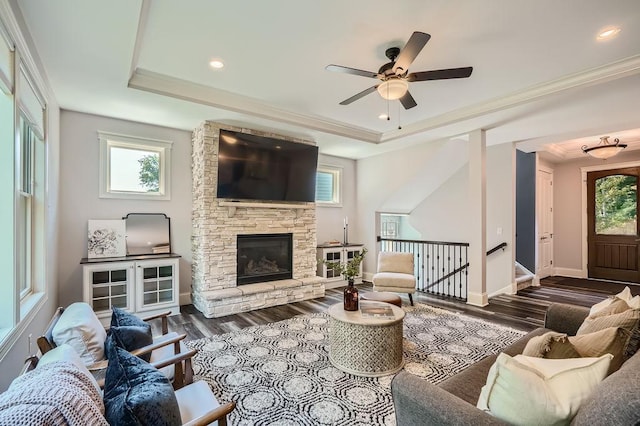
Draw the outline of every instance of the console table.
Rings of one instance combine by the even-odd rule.
[[[173,314],[179,314],[179,254],[166,254],[130,256],[114,258],[83,258],[81,262],[83,270],[83,301],[91,305],[97,316],[104,325],[109,325],[111,317],[111,310],[113,306],[138,314],[151,315],[169,311]]]
[[[329,334],[329,357],[332,364],[339,369],[351,374],[368,377],[376,377],[392,374],[400,370],[404,364],[403,355],[403,321],[405,313],[402,309],[390,304],[384,304],[392,308],[394,318],[364,317],[360,311],[344,311],[342,302],[331,306],[327,311],[330,317]]]

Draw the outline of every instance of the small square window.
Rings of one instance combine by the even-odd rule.
[[[170,200],[170,163],[172,142],[155,140],[98,132],[100,143],[100,198],[107,198],[148,199],[165,200]]]
[[[341,200],[341,190],[342,168],[333,166],[321,165],[317,168],[316,183],[316,202],[318,205],[333,206],[337,207],[342,205]]]

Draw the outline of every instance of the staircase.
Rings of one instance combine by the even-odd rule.
[[[517,262],[515,262],[515,267],[516,271],[515,276],[515,280],[517,284],[517,292],[525,288],[530,287],[535,285],[534,281],[535,275],[527,269]]]

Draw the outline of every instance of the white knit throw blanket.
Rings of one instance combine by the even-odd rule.
[[[88,377],[70,362],[60,361],[44,365],[15,379],[10,386],[8,390],[0,395],[0,425],[5,426],[27,425],[40,426],[79,425],[108,425],[104,417],[104,407],[102,398]]]

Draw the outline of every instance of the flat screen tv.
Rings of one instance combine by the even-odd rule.
[[[217,197],[224,199],[299,202],[315,202],[315,192],[318,150],[317,146],[225,130],[220,130],[218,161]]]

